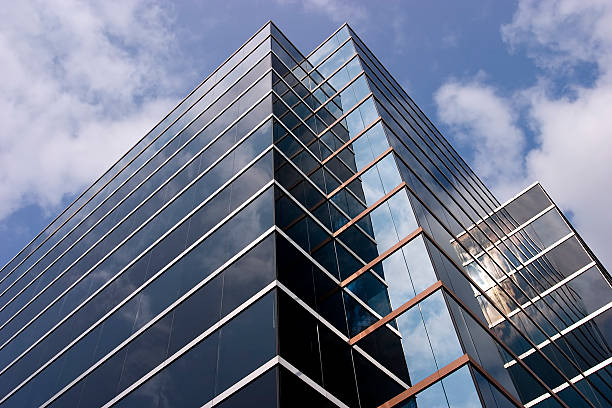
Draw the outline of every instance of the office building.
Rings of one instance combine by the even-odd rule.
[[[345,24],[306,57],[270,22],[246,42],[0,271],[0,406],[95,407],[295,407],[609,407],[612,401],[610,276],[538,183],[502,206],[349,26]]]

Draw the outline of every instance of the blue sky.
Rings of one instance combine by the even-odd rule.
[[[0,254],[2,266],[81,192],[196,85],[270,18],[306,54],[347,20],[379,58],[502,201],[539,179],[606,265],[612,262],[610,252],[612,147],[612,3],[604,0],[482,1],[410,1],[360,2],[333,0],[226,1],[216,2],[135,0],[91,3],[67,0],[13,2],[1,10],[0,53],[3,82],[0,87]]]

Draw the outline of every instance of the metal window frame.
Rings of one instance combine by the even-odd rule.
[[[178,193],[166,202],[152,215],[126,237],[102,258],[99,260],[67,289],[60,295],[56,299],[60,297],[79,282],[140,230],[154,218],[162,212],[185,191],[206,174],[215,165],[228,155],[230,150],[220,157],[204,171],[197,176]],[[42,293],[92,250],[96,246],[111,233],[124,221],[138,209],[142,207],[152,196],[180,172],[190,161],[178,170],[160,186],[111,229],[95,242],[88,250],[83,253],[48,284],[38,294],[33,297],[10,318],[0,326],[0,330],[6,326],[12,319],[34,301]],[[221,137],[261,102],[271,95],[271,91],[267,91],[266,93],[218,135],[198,153],[198,155],[214,143],[214,141]],[[31,321],[35,319],[53,304],[51,303],[40,312]],[[9,340],[0,345],[0,351],[10,341]],[[193,156],[191,160],[192,162],[198,156]],[[264,120],[258,125],[260,126],[266,121]],[[198,134],[205,129],[203,127]],[[269,114],[267,120],[272,116]],[[255,130],[254,128],[249,134]],[[22,327],[22,330],[26,327]]]
[[[223,67],[248,44],[263,30],[273,22],[269,21],[261,27],[247,40],[211,73],[202,81],[186,96],[165,116],[149,131],[140,139],[135,143],[133,147],[129,150],[114,163],[82,193],[75,199],[54,219],[20,251],[0,269],[0,274],[16,258],[25,250],[60,218],[66,212],[104,177],[136,147],[172,114],[197,91],[200,87],[212,79],[215,74]],[[197,100],[181,114],[180,113],[179,118],[197,102]],[[36,250],[36,248],[21,261],[20,264]],[[116,175],[123,171],[127,165],[120,169]],[[142,153],[154,140],[153,140],[140,152]],[[94,195],[88,201],[96,195],[100,190],[94,192]],[[52,232],[47,238],[51,237],[56,232]],[[71,216],[62,223],[62,225],[69,220]],[[111,178],[103,187],[110,182]],[[141,154],[139,152],[134,158]],[[235,65],[238,66],[241,60]],[[226,75],[234,69],[232,68]],[[160,133],[161,135],[167,128]],[[73,215],[79,210],[78,208]],[[258,48],[259,44],[254,48]],[[177,118],[173,123],[179,119]],[[132,159],[128,164],[131,163]]]
[[[131,234],[122,241],[113,251],[121,246],[155,217],[165,210],[168,206],[186,191],[220,162],[232,152],[263,125],[268,121],[272,119],[274,115],[269,115],[259,123],[230,149],[216,160],[206,169],[201,174],[195,178],[172,198],[168,201]],[[270,147],[266,148],[251,161],[234,175],[218,189],[205,199],[198,205],[155,241],[140,254],[135,257],[129,264],[124,267],[121,271],[125,270],[129,267],[169,234],[198,210],[206,204],[239,176],[245,172],[262,157],[268,152],[272,150],[272,144]],[[90,272],[108,257],[112,253],[108,253],[105,258],[95,265],[86,273]],[[79,282],[74,282],[72,286],[64,291],[66,292]],[[53,302],[57,301],[64,294],[60,294]],[[0,373],[4,373],[4,368]],[[57,324],[59,325],[64,319]],[[105,283],[106,285],[110,280]]]
[[[264,193],[275,184],[275,180],[271,180],[239,206],[231,212],[161,269],[155,273],[146,281],[83,332],[49,360],[43,364],[9,393],[0,400],[1,404],[19,389],[93,330],[160,276],[235,216]],[[2,370],[1,374],[7,370],[19,359],[39,343],[61,324],[68,319],[126,270],[137,260],[133,261],[112,277],[101,287],[74,309],[51,329],[41,337],[31,346]],[[205,279],[172,304],[172,308],[181,303],[185,299],[215,276],[220,273],[246,252],[240,252],[212,273]],[[163,316],[158,315],[121,343],[110,354],[115,352],[133,339]],[[241,172],[234,176],[236,178],[248,170],[253,164],[270,151],[271,147],[259,155],[253,162],[248,164]],[[274,225],[249,245],[264,239],[274,231]],[[232,182],[230,181],[216,192],[207,200],[201,204],[200,208]],[[138,260],[149,250],[154,244],[138,256]],[[191,214],[175,225],[174,229],[191,215]],[[172,231],[167,231],[157,242],[167,235]],[[169,310],[170,306],[161,313],[166,314]],[[192,214],[198,210],[194,209]]]
[[[271,69],[269,69],[264,73],[242,92],[198,131],[184,143],[173,153],[168,157],[144,179],[130,191],[66,249],[46,267],[12,298],[0,308],[1,311],[33,282],[46,271],[84,237],[88,234],[98,225],[105,220],[107,216],[125,201],[142,186],[175,157],[189,144],[194,140],[212,123],[233,106],[236,102],[269,74]],[[120,185],[103,201],[97,206],[34,264],[23,273],[21,277],[14,282],[1,293],[0,298],[11,287],[15,284],[33,267],[41,260],[70,233],[80,225],[95,211],[102,205],[137,173],[139,172],[164,149],[171,143],[188,127],[196,120],[218,100],[218,98],[180,130],[149,159],[145,162],[127,179]],[[142,201],[144,203],[155,193],[164,186],[168,181],[174,177],[197,157],[196,155],[172,174],[170,178],[165,181]],[[226,128],[202,149],[197,153],[200,154],[203,152],[231,128]],[[265,55],[243,74],[247,75],[253,68],[267,57],[269,53]],[[219,98],[225,95],[237,82],[230,86]],[[256,105],[252,105],[239,119],[249,112]],[[115,225],[119,225],[127,216],[120,221]],[[236,119],[232,124],[238,123]],[[241,76],[237,81],[242,80]],[[100,241],[98,240],[92,247]]]
[[[454,220],[460,227],[462,224],[452,212],[450,212],[445,204],[440,199],[437,194],[433,193],[427,184],[423,182],[422,178],[417,174],[412,169],[405,161],[400,154],[396,154],[396,156],[412,173],[416,178],[429,192],[438,202],[442,207]],[[409,147],[404,145],[408,152],[413,155],[414,158],[433,179],[437,186],[441,188],[455,204],[460,210],[464,211],[461,205],[458,204],[455,199],[437,179],[437,178],[433,176],[428,168],[422,164],[421,160],[415,155]],[[547,333],[540,326],[530,315],[525,314],[534,326],[546,337],[548,337]],[[576,369],[579,369],[575,362],[568,357],[564,351],[555,344],[561,354],[565,356]],[[534,305],[535,310],[537,310],[548,323],[555,327],[555,326],[542,311]],[[393,129],[388,126],[384,127],[390,131],[392,135],[397,138],[399,142],[403,143],[401,137],[397,135]],[[477,265],[488,275],[495,281],[497,279],[491,276],[489,271],[481,265],[480,261],[476,261]],[[501,290],[520,307],[520,303],[510,296],[504,288],[500,286]],[[517,289],[525,296],[528,297],[523,288],[517,285]],[[506,271],[493,259],[490,260],[495,263],[503,273]],[[460,242],[460,244],[467,253],[471,255],[467,249]],[[411,188],[410,190],[415,197],[419,196]],[[479,242],[472,237],[475,243],[481,246]],[[563,373],[557,368],[561,375],[565,377]],[[431,158],[425,154],[425,155],[431,162]],[[401,129],[405,131],[402,126],[398,124]],[[505,256],[502,251],[500,251],[501,255]],[[436,164],[432,162],[433,165],[437,168]],[[439,221],[442,225],[446,224]],[[377,99],[375,95],[373,99]],[[452,232],[450,236],[454,236]],[[466,216],[470,217],[464,212]],[[386,109],[382,104],[381,106]],[[426,205],[425,207],[429,209]],[[583,395],[579,392],[581,396]]]
[[[19,280],[65,238],[80,225],[94,212],[109,199],[124,185],[170,144],[187,128],[218,101],[222,97],[226,94],[241,80],[252,71],[253,68],[267,57],[270,51],[269,51],[249,67],[217,97],[211,101],[209,105],[205,107],[191,120],[179,130],[166,142],[148,159],[144,162],[106,197],[98,204],[49,249],[16,280],[0,293],[0,297],[13,285]],[[166,133],[172,126],[186,114],[210,92],[214,89],[214,85],[211,89],[204,94],[199,99],[174,121],[165,128],[151,143],[151,146],[160,137]],[[264,39],[230,71],[226,74],[228,75],[261,46],[268,40],[269,36]],[[220,113],[215,115],[213,119],[204,125],[204,129],[230,106],[236,102],[238,98],[233,99],[235,100],[230,101],[228,107],[222,108]],[[201,130],[180,146],[172,156],[181,150],[197,136]],[[117,206],[114,206],[96,222],[94,226],[103,220]],[[160,169],[161,166],[166,164],[168,160],[165,160],[157,169],[153,170],[147,179]],[[138,183],[140,184],[127,194],[121,201],[122,201],[131,195],[142,183]],[[75,243],[92,229],[93,227],[84,232],[75,242]],[[253,86],[251,86],[241,93],[239,97],[246,93]],[[65,251],[56,258],[57,261],[65,252]],[[14,271],[16,268],[3,278],[3,280]],[[131,162],[121,170],[125,170]],[[254,82],[260,81],[261,77]],[[73,216],[77,214],[77,210]]]

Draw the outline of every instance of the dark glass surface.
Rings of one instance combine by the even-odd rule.
[[[409,373],[409,369],[406,359],[402,357],[404,353],[402,346],[401,339],[399,335],[386,325],[369,334],[358,342],[357,345],[370,355],[383,366],[407,384],[411,384]]]
[[[552,204],[539,184],[537,184],[506,205],[505,208],[519,226]]]
[[[237,115],[238,106],[235,102],[235,108],[225,112],[222,116],[212,122],[213,129],[207,128],[205,132],[195,135],[199,127],[193,129],[185,128],[178,137],[150,162],[137,173],[138,178],[132,178],[133,182],[124,185],[131,188],[147,177],[146,182],[117,207],[113,209],[112,213],[93,229],[73,248],[67,253],[62,255],[61,262],[54,264],[53,268],[45,272],[44,280],[33,285],[30,279],[23,278],[5,294],[8,300],[28,283],[28,291],[21,294],[19,298],[13,301],[11,307],[0,312],[0,317],[7,318],[35,294],[35,289],[44,287],[45,282],[48,282],[64,269],[59,266],[68,266],[134,208],[140,204],[173,174],[183,164],[216,136],[214,126],[217,121],[224,120],[227,115]],[[142,210],[138,216],[134,215],[111,234],[119,239],[124,238],[169,198],[168,190],[176,192],[196,175],[191,173],[189,180],[184,180],[179,177],[168,184],[160,191],[154,195],[144,208],[148,211],[143,219]],[[121,199],[125,197],[128,191],[119,190],[92,215],[92,221],[85,224],[82,231],[75,230],[71,233],[72,241],[64,241],[62,248],[66,248],[89,227]],[[264,61],[233,87],[244,88],[251,85],[253,80],[261,75],[270,62]],[[37,264],[37,268],[27,272],[33,277],[61,253],[49,253],[45,258],[48,262],[41,264]],[[252,93],[261,93],[261,83],[253,88],[239,100],[243,103],[255,102]],[[212,110],[201,118],[212,118],[212,114],[219,114],[217,105],[223,107],[229,103],[222,98],[215,103]],[[196,137],[185,145],[180,154],[176,155],[176,150],[185,141],[192,137]],[[149,174],[165,159],[170,159],[154,175]],[[200,165],[199,161],[195,160],[178,176],[184,175],[185,171]],[[163,202],[156,199],[157,196],[164,198]],[[214,148],[206,153],[214,153]],[[178,181],[179,188],[175,187]],[[238,96],[239,92],[234,95]]]
[[[201,84],[146,135],[127,153],[118,161],[82,195],[71,204],[68,209],[59,216],[14,259],[1,270],[11,268],[28,256],[27,261],[18,266],[24,270],[34,263],[37,258],[29,255],[44,253],[67,231],[74,227],[93,208],[100,204],[107,194],[115,188],[137,167],[155,152],[161,141],[166,140],[175,133],[167,130],[174,121],[182,122],[184,117],[195,111],[199,112],[198,105],[210,95],[206,94],[214,87],[221,88],[223,81],[230,79],[232,83],[245,69],[251,67],[254,61],[242,61],[247,54],[252,53],[254,48],[260,44],[269,32],[268,28],[261,30],[209,78]],[[0,283],[0,290],[6,288]],[[11,283],[11,279],[2,283]],[[75,213],[71,212],[75,209],[79,210]],[[36,244],[40,246],[34,250]]]
[[[339,337],[287,295],[279,291],[279,337],[280,355],[312,380],[321,385],[334,396],[350,406],[357,406],[357,394],[350,347],[347,342]]]
[[[278,406],[279,380],[279,368],[275,367],[255,379],[223,401],[215,406],[221,408],[233,408],[268,407],[273,408]]]
[[[43,335],[55,322],[68,313],[96,289],[106,281],[98,278],[107,274],[111,276],[122,268],[130,259],[156,240],[165,230],[181,219],[182,216],[196,204],[189,195],[182,195],[166,208],[163,214],[156,217],[102,263],[98,265],[94,271],[87,273],[77,285],[68,292],[61,302],[54,301],[53,306],[24,331],[20,333],[22,339],[34,339]],[[261,131],[252,135],[254,144],[244,144],[213,168],[223,170],[219,173],[209,172],[189,189],[195,191],[202,190],[202,186],[206,186],[211,191],[215,185],[220,186],[224,179],[231,177],[236,156],[238,164],[251,154],[251,159],[262,147],[262,143],[258,142],[262,138],[270,141],[270,133]],[[45,305],[45,300],[51,300],[54,291],[60,290],[77,278],[77,274],[80,268],[73,268],[71,274],[66,275],[66,279],[57,281],[53,291],[46,291],[45,296],[37,298],[35,303],[29,305],[25,313],[20,314],[19,319],[13,319],[1,332],[5,339],[14,331],[21,329],[28,318]],[[0,354],[16,356],[29,342],[13,342],[1,349]],[[154,250],[161,254],[174,253],[168,248],[161,250],[161,246],[174,246],[175,250],[182,249],[180,245],[181,240],[169,236],[160,243],[160,250]],[[103,246],[98,248],[98,252],[105,250]],[[172,234],[180,234],[183,229]],[[191,243],[188,236],[187,244]],[[200,191],[206,196],[206,191]],[[112,234],[106,238],[111,239]]]
[[[279,385],[280,399],[279,407],[285,408],[294,407],[312,407],[331,408],[337,406],[308,384],[291,372],[283,367],[279,368]]]
[[[116,405],[122,407],[199,407],[213,398],[216,375],[216,361],[218,350],[218,331],[203,340],[186,354],[177,360],[129,394]]]
[[[350,407],[358,406],[358,400],[356,384],[354,373],[351,349],[347,342],[340,338],[325,325],[318,324],[320,348],[321,350],[321,361],[323,373],[323,387],[333,395]]]
[[[278,322],[279,344],[279,354],[308,377],[319,384],[322,384],[322,372],[320,350],[318,334],[318,323],[315,317],[313,316],[286,294],[280,290],[278,302]]]
[[[215,236],[202,242],[195,251],[191,252],[171,269],[171,273],[165,274],[161,277],[169,277],[165,285],[163,280],[159,281],[162,287],[168,287],[168,283],[181,284],[184,291],[190,289],[193,285],[219,267],[231,256],[237,252],[262,233],[272,224],[270,203],[272,203],[271,190],[261,196],[219,229]],[[94,362],[82,357],[84,353],[92,353],[96,348],[96,343],[92,340],[98,337],[93,331],[74,347],[70,349],[70,353],[63,355],[38,376],[54,375],[53,367],[69,361],[80,366],[81,371]],[[246,295],[245,291],[240,289],[233,277],[228,284],[229,301],[228,308],[233,302]],[[113,334],[118,340],[126,337],[138,328],[132,325],[122,325],[127,332]],[[56,390],[62,387],[72,378],[79,374],[75,373],[70,375],[64,374],[59,380]],[[263,277],[267,276],[268,281],[272,279],[273,267],[259,272],[253,272],[253,278],[258,275]],[[139,336],[148,338],[149,333],[157,333],[162,321],[159,321]],[[160,291],[167,304],[175,300],[177,293]],[[102,367],[112,364],[119,357],[116,353],[111,359],[104,363]],[[267,251],[259,247],[255,258],[260,259],[267,257],[258,251]],[[245,267],[245,258],[234,267],[238,268]],[[18,394],[26,392],[30,389],[29,385],[19,390]],[[176,346],[176,341],[170,341],[171,347],[180,347],[183,345]],[[111,350],[108,349],[97,354],[103,355]],[[193,283],[185,284],[193,278],[197,279]],[[116,313],[123,317],[121,308]],[[251,288],[257,291],[259,283]],[[169,331],[163,338],[168,341]],[[5,384],[8,390],[12,384]],[[132,308],[131,304],[126,304],[127,308]],[[252,281],[253,283],[262,278],[257,278]],[[107,345],[115,347],[118,343]],[[14,382],[20,377],[13,377]],[[261,262],[253,261],[260,266]],[[272,250],[268,247],[267,254]],[[181,330],[179,325],[176,330]]]
[[[353,358],[358,387],[360,401],[362,407],[377,407],[395,396],[405,390],[402,386],[383,373],[362,355],[359,352],[353,351]]]
[[[274,293],[269,293],[188,351],[120,401],[119,406],[127,407],[144,406],[176,407],[181,406],[201,406],[268,360],[275,354],[275,330],[273,325],[274,307]],[[238,337],[248,335],[250,342],[238,341]]]
[[[275,309],[274,292],[267,295],[219,329],[219,348],[217,364],[217,372],[215,389],[217,395],[267,361],[276,354],[276,347]]]

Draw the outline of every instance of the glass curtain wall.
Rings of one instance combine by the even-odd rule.
[[[611,407],[610,277],[538,183],[502,206],[347,24],[342,26],[308,55],[302,54],[271,21],[254,35],[0,271],[0,405],[12,407],[170,406],[223,407],[316,405],[326,407]]]

